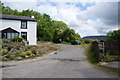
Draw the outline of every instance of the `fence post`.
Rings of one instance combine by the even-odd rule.
[[[104,41],[100,41],[98,44],[98,49],[99,53],[98,51],[99,57],[99,61],[103,61],[104,56],[105,52],[105,50]]]

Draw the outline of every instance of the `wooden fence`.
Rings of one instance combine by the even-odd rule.
[[[116,56],[120,56],[120,42],[92,42],[93,47],[94,46],[96,54],[98,54],[98,57],[99,61],[104,61],[104,55],[105,57],[108,52],[110,54],[108,55]],[[118,60],[119,60],[119,59],[118,58]]]
[[[119,57],[120,53],[120,42],[104,42],[105,48],[104,46],[105,52],[105,53],[109,52],[111,56],[112,55],[118,55]]]

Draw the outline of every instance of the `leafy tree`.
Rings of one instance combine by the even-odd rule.
[[[80,36],[78,34],[77,35],[73,29],[68,29],[70,28],[67,29],[62,33],[61,38],[62,40],[68,42],[72,42],[74,40],[81,40]]]
[[[113,41],[120,42],[120,30],[116,30],[112,32],[109,32],[107,35],[106,41],[111,42],[115,42]]]

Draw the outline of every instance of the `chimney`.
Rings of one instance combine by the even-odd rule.
[[[34,16],[31,16],[31,18],[34,18]]]

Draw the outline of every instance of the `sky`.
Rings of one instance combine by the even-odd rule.
[[[41,13],[42,14],[46,13],[46,14],[50,15],[50,16],[53,20],[57,20],[65,22],[70,28],[75,30],[76,33],[80,34],[81,37],[87,36],[98,35],[105,35],[110,31],[117,30],[118,28],[118,4],[117,0],[114,0],[114,2],[111,0],[88,0],[84,1],[78,0],[44,0],[28,0],[24,1],[18,0],[2,0],[5,6],[9,6],[10,8],[19,10],[20,11],[28,9],[32,9]]]

